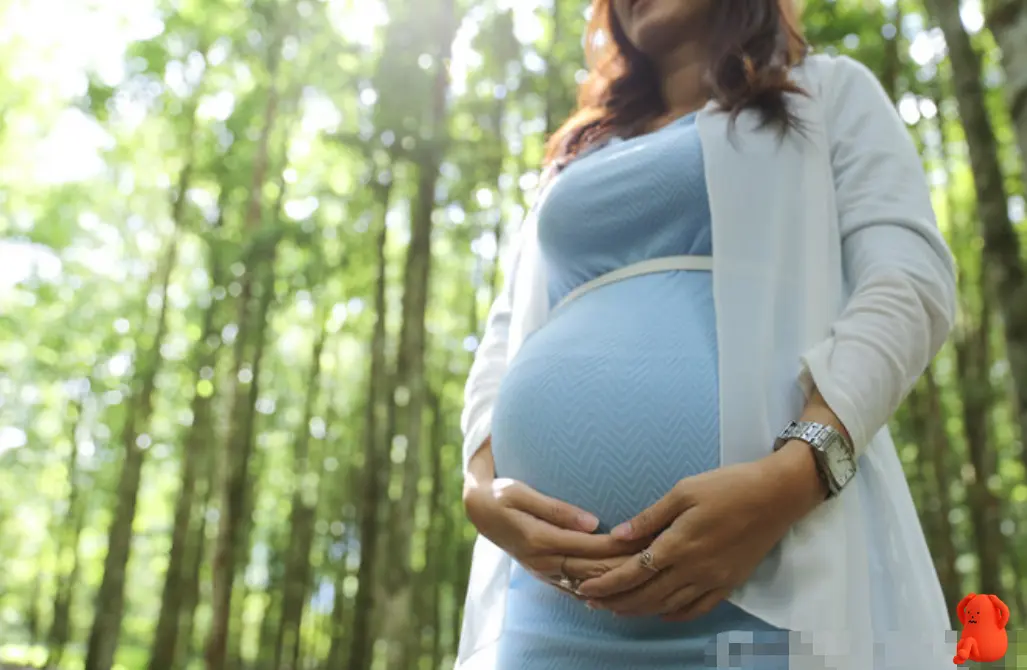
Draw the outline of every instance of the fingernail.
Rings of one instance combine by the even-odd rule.
[[[578,515],[578,521],[583,530],[590,532],[594,530],[598,526],[599,522],[595,516],[587,513],[582,513]]]
[[[626,522],[615,527],[611,532],[612,536],[619,539],[630,539],[632,532],[632,528],[630,522]]]

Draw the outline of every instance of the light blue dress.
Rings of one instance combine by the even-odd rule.
[[[600,287],[555,312],[549,322],[526,340],[504,377],[492,418],[492,447],[498,475],[522,481],[543,493],[572,503],[599,516],[602,533],[656,502],[682,478],[716,468],[720,464],[717,347],[711,272],[676,271],[642,276]],[[693,114],[649,134],[625,140],[617,139],[568,165],[539,204],[539,241],[547,267],[550,306],[576,287],[600,275],[639,261],[668,255],[711,255],[711,225],[702,154]],[[657,618],[628,618],[588,609],[580,602],[514,565],[497,670],[657,670],[714,668],[787,669],[788,634],[725,602],[704,618],[690,623],[669,623]]]

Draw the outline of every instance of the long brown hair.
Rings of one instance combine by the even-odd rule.
[[[806,93],[789,79],[789,70],[804,59],[809,49],[802,30],[796,0],[712,0],[710,8],[708,81],[714,99],[733,121],[743,110],[754,109],[761,114],[764,125],[776,124],[782,132],[801,126],[800,121],[789,111],[786,93]],[[614,132],[634,134],[666,112],[656,70],[647,58],[632,45],[616,17],[611,0],[592,0],[592,15],[586,34],[586,60],[591,70],[579,89],[578,109],[548,141],[545,162],[565,163],[590,144]]]

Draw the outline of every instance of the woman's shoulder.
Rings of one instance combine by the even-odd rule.
[[[824,100],[828,104],[834,104],[841,100],[856,104],[868,102],[865,97],[868,93],[875,95],[885,92],[876,75],[863,63],[849,56],[814,52],[805,57],[802,63],[793,69],[793,77],[809,92]]]

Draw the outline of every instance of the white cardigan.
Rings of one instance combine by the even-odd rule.
[[[782,141],[774,128],[760,129],[756,114],[743,112],[730,139],[727,116],[709,106],[698,115],[713,225],[713,283],[719,353],[721,461],[726,466],[767,456],[781,427],[799,415],[814,383],[853,437],[860,460],[857,478],[845,491],[797,524],[729,601],[776,626],[801,633],[807,648],[793,650],[792,667],[846,670],[924,670],[951,666],[946,609],[940,586],[886,422],[945,341],[954,323],[955,277],[951,254],[936,225],[922,165],[906,128],[873,73],[850,58],[815,55],[794,70],[793,77],[811,96],[792,96],[793,109],[805,122],[805,137],[790,133]],[[526,336],[546,322],[548,306],[544,265],[540,260],[534,217],[529,214],[521,229],[501,293],[493,305],[466,385],[464,465],[490,433],[492,408],[504,373]],[[502,631],[511,559],[481,535],[475,545],[456,669],[493,670],[496,641]],[[871,226],[877,231],[856,244],[842,243]]]

